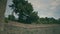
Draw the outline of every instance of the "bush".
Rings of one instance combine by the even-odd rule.
[[[8,23],[8,18],[6,18],[4,19],[5,23]]]

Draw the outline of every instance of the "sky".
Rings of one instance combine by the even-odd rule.
[[[38,16],[41,17],[53,17],[57,19],[58,18],[60,18],[60,0],[28,0],[29,3],[31,3],[34,9],[34,11],[37,11],[38,12]],[[12,4],[12,0],[8,0],[6,8],[5,16],[9,15],[9,13],[10,15],[13,10],[7,5],[11,5]],[[16,14],[15,13],[15,15],[16,15]]]

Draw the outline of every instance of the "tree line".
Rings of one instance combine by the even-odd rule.
[[[39,18],[38,22],[36,23],[41,24],[60,24],[60,18],[58,19],[56,19],[52,17],[50,18],[46,17],[44,18]]]

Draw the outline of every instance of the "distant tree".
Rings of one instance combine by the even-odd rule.
[[[53,18],[44,17],[46,18],[41,18],[39,19],[39,23],[44,24],[59,24],[60,22],[58,18],[58,20],[52,17]]]
[[[45,23],[48,24],[49,22],[49,18],[47,17],[45,17]]]
[[[14,21],[15,19],[14,15],[9,15],[8,18],[8,20],[10,20]]]
[[[60,24],[60,18],[56,21],[59,21],[56,23]]]
[[[45,22],[45,18],[39,18],[39,22],[40,24],[44,24]]]
[[[8,18],[6,16],[4,20],[6,24],[7,22],[8,24]]]
[[[38,18],[37,12],[35,12],[34,13],[33,8],[30,2],[29,4],[28,1],[24,0],[13,0],[13,4],[9,6],[12,7],[14,13],[15,11],[16,14],[19,13],[18,15],[19,17],[18,18],[18,22],[29,23],[36,22],[37,21],[39,17]]]

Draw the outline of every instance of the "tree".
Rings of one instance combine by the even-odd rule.
[[[9,15],[8,18],[8,20],[10,20],[14,21],[15,19],[14,15]]]
[[[6,25],[4,21],[4,15],[6,7],[6,1],[8,0],[0,0],[0,24],[3,24],[0,29],[0,32],[5,30],[6,27],[4,26]],[[2,32],[1,34],[3,34]]]
[[[37,21],[39,17],[38,18],[37,12],[35,12],[34,13],[33,8],[30,2],[29,4],[28,1],[22,0],[13,0],[13,4],[9,6],[12,7],[14,13],[15,11],[16,14],[19,13],[18,15],[19,17],[18,18],[18,22],[29,23],[31,23]]]
[[[60,24],[60,18],[56,21],[59,21],[56,23]]]

